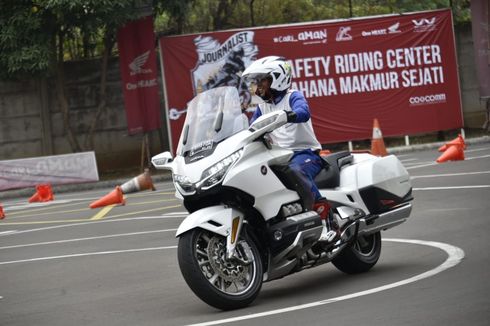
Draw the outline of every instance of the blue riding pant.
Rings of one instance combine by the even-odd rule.
[[[314,181],[315,176],[316,177],[323,167],[323,162],[320,156],[316,153],[310,149],[306,149],[308,150],[295,151],[290,161],[289,166],[298,173],[303,176],[303,180],[314,195],[315,201],[317,201],[322,197]]]

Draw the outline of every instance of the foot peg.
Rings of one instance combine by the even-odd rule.
[[[322,232],[318,240],[318,241],[325,242],[330,242],[328,243],[335,241],[337,237],[337,232],[333,230],[328,230],[325,220],[322,220],[322,226],[323,224]]]

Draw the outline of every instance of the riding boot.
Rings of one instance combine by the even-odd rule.
[[[313,209],[317,212],[320,217],[322,221],[323,229],[322,227],[322,232],[318,241],[333,242],[337,237],[337,232],[332,228],[332,224],[330,220],[331,219],[330,206],[328,202],[325,198],[320,198],[314,205]]]

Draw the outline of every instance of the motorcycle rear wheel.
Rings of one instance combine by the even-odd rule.
[[[342,272],[349,274],[356,274],[366,272],[372,268],[377,262],[381,253],[381,235],[379,231],[375,233],[358,239],[348,247],[343,250],[337,257],[332,260],[333,265]]]
[[[263,277],[263,268],[260,254],[254,242],[243,234],[237,245],[237,254],[240,259],[250,262],[246,263],[237,259],[226,260],[226,238],[202,229],[193,229],[180,237],[178,247],[178,260],[182,275],[190,288],[200,299],[212,306],[222,310],[230,310],[244,307],[253,302],[261,289]]]

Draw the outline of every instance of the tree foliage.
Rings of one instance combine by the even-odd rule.
[[[44,75],[55,72],[58,60],[87,58],[103,53],[103,40],[107,35],[113,37],[117,28],[135,16],[132,0],[39,0],[35,1],[23,0],[8,0],[0,2],[0,48],[2,55],[0,59],[0,77],[9,78],[27,75]],[[61,48],[63,52],[60,57],[59,53]]]
[[[434,0],[428,1],[406,0],[192,0],[183,2],[181,10],[171,13],[167,11],[161,12],[156,18],[156,27],[158,32],[165,34],[172,34],[191,33],[256,26],[263,26],[290,23],[343,18],[367,16],[383,14],[402,13],[452,7],[456,23],[470,22],[469,0]],[[178,20],[179,26],[175,26]]]

